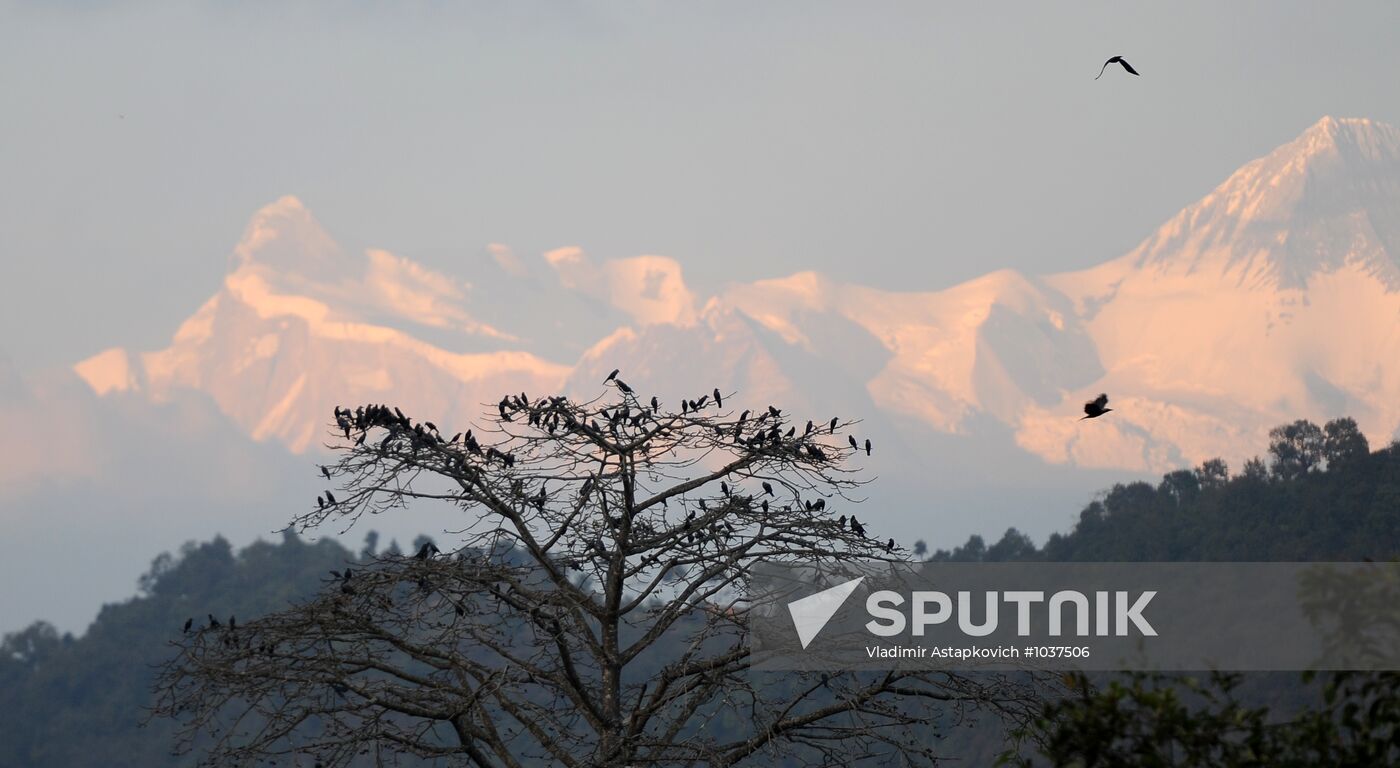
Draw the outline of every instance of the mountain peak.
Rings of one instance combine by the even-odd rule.
[[[1135,265],[1182,273],[1216,272],[1231,275],[1241,283],[1265,283],[1287,288],[1302,288],[1313,274],[1355,264],[1400,289],[1400,129],[1368,119],[1323,117],[1293,140],[1238,169],[1213,191],[1171,219],[1127,257]]]
[[[298,197],[286,195],[260,209],[252,216],[231,256],[231,269],[237,269],[250,264],[261,264],[283,273],[305,276],[323,276],[336,270],[337,264],[343,261],[341,250]]]
[[[1304,158],[1322,157],[1328,154],[1335,154],[1345,161],[1363,163],[1394,164],[1400,156],[1400,130],[1388,124],[1363,118],[1335,118],[1331,116],[1324,116],[1293,141],[1276,150],[1280,154],[1289,154]]]

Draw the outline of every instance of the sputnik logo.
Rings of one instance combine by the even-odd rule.
[[[865,577],[863,576],[787,604],[802,647],[804,650],[836,613]]]

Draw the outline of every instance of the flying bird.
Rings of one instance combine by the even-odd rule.
[[[1114,409],[1106,408],[1109,399],[1107,394],[1101,393],[1098,397],[1091,401],[1085,402],[1084,409],[1086,415],[1079,420],[1091,419],[1101,416]]]
[[[1139,76],[1139,73],[1120,55],[1108,59],[1104,64],[1099,75],[1094,80],[1101,78],[1108,65],[1116,63],[1121,65],[1127,72],[1135,76]]]

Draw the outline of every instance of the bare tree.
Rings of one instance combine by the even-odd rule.
[[[181,722],[181,751],[202,753],[203,765],[242,765],[282,757],[302,765],[397,764],[401,759],[481,766],[831,765],[868,759],[883,764],[932,764],[938,753],[932,727],[950,725],[979,707],[1018,719],[1035,705],[1029,691],[1002,678],[912,672],[760,675],[751,670],[745,576],[756,563],[828,563],[901,554],[834,512],[863,482],[847,462],[871,449],[847,433],[853,422],[798,423],[776,408],[735,415],[722,409],[719,391],[671,410],[641,400],[619,379],[610,402],[510,396],[498,403],[485,430],[451,435],[381,405],[335,410],[338,463],[325,472],[342,484],[294,522],[301,529],[356,520],[430,498],[460,507],[463,524],[449,554],[426,542],[415,554],[366,561],[335,574],[316,598],[265,618],[190,632],[158,679],[156,713]]]

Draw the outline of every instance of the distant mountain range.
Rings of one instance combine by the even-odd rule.
[[[466,422],[506,391],[596,393],[605,371],[621,366],[633,384],[674,399],[722,387],[754,403],[781,402],[814,412],[877,415],[918,445],[921,430],[962,436],[990,421],[1011,433],[1018,447],[1048,463],[1157,472],[1221,455],[1238,462],[1262,445],[1266,431],[1284,419],[1352,414],[1374,438],[1390,438],[1400,422],[1400,131],[1384,124],[1328,117],[1269,155],[1242,167],[1203,199],[1180,212],[1129,254],[1086,271],[1030,277],[1006,269],[938,292],[891,292],[838,282],[812,272],[732,286],[705,298],[687,288],[680,263],[657,255],[595,263],[579,248],[562,248],[528,260],[499,245],[460,275],[439,274],[386,251],[344,254],[296,198],[283,198],[255,214],[218,292],[158,352],[107,351],[75,367],[97,393],[136,390],[158,401],[181,389],[202,391],[255,440],[278,440],[299,453],[319,443],[333,405],[384,400],[447,422]],[[1101,391],[1111,394],[1114,415],[1089,425],[1078,422],[1079,404]]]

